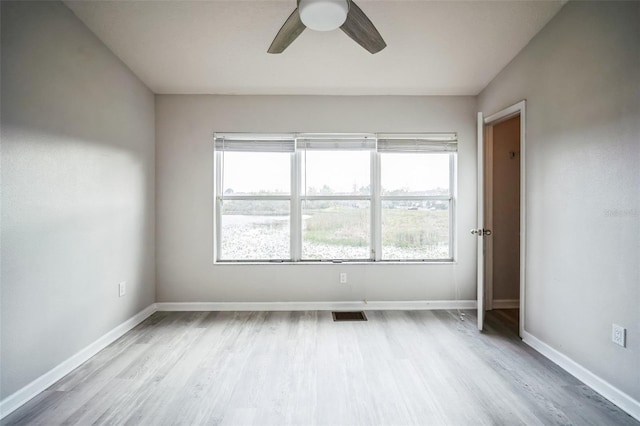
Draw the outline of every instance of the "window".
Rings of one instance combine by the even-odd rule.
[[[375,138],[358,136],[335,138],[312,135],[296,140],[302,153],[302,191],[301,195],[302,209],[302,237],[301,260],[343,259],[348,260],[369,260],[371,256],[371,154],[375,148]]]
[[[398,135],[394,138],[378,140],[378,150],[380,157],[381,197],[381,260],[426,259],[452,259],[452,195],[455,144],[436,144],[425,141],[418,143],[413,140]]]
[[[215,137],[215,189],[216,197],[215,226],[216,261],[445,261],[453,259],[454,178],[457,142],[455,134],[373,134],[351,135],[299,134],[267,135],[217,133]]]
[[[291,234],[291,168],[294,143],[285,139],[263,137],[259,140],[247,140],[239,139],[227,141],[223,138],[217,141],[216,148],[217,153],[218,178],[216,187],[217,197],[217,246],[218,260],[234,260],[251,261],[287,259],[291,256],[290,244]]]

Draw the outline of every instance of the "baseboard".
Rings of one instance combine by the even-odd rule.
[[[71,357],[11,395],[0,401],[0,419],[5,417],[72,371],[88,360],[101,350],[119,338],[151,315],[156,311],[156,305],[152,304],[132,317],[116,327]]]
[[[446,300],[444,301],[342,301],[310,302],[210,302],[178,303],[156,303],[157,311],[296,311],[319,310],[414,310],[472,309],[476,309],[476,300]]]
[[[525,331],[522,336],[524,342],[571,374],[630,415],[640,421],[640,402],[628,395],[579,364],[570,358],[551,347],[534,336]]]
[[[520,305],[520,303],[519,299],[494,299],[492,302],[492,309],[518,309]]]

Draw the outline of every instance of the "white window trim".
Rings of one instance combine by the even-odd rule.
[[[237,141],[274,140],[293,140],[295,149],[291,154],[291,195],[224,195],[222,186],[223,162],[224,153],[216,150],[214,145],[214,213],[214,252],[213,261],[217,264],[260,264],[275,263],[282,264],[303,263],[307,264],[330,263],[380,263],[384,264],[411,263],[456,263],[457,251],[455,229],[457,186],[457,133],[385,134],[338,134],[300,133],[278,134],[238,133],[225,133],[215,132],[214,142],[221,138],[231,138]],[[242,260],[220,259],[221,247],[221,209],[223,200],[269,200],[290,201],[290,259],[260,259]],[[318,200],[346,200],[351,201],[364,200],[370,202],[370,259],[302,259],[302,203],[305,199],[309,201]],[[382,259],[382,200],[449,201],[449,257],[444,259]],[[370,150],[371,195],[305,195],[302,190],[302,157],[304,149],[298,147],[298,139],[311,139],[324,140],[341,138],[348,140],[372,137],[375,142],[375,149]],[[377,150],[380,138],[386,140],[393,139],[401,140],[402,149],[396,152],[410,152],[412,140],[428,140],[435,149],[422,152],[449,153],[449,196],[381,195],[381,152]]]

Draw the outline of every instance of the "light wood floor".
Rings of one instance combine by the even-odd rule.
[[[521,342],[514,327],[500,315],[488,313],[486,331],[480,335],[475,328],[475,312],[467,310],[465,322],[453,311],[367,311],[368,322],[333,323],[330,312],[225,312],[157,313],[4,420],[3,424],[85,425],[102,424],[161,425],[168,424],[247,425],[413,425],[521,425],[635,425],[639,423]]]

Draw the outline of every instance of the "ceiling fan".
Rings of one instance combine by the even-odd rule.
[[[358,44],[371,53],[374,54],[385,48],[386,44],[382,37],[373,24],[360,8],[351,0],[297,0],[297,7],[285,22],[277,34],[269,48],[268,53],[277,54],[281,53],[307,28],[318,31],[329,31],[339,28]]]

